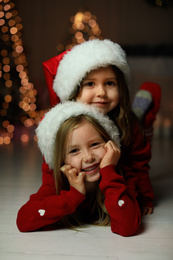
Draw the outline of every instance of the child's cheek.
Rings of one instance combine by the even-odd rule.
[[[107,150],[105,146],[104,144],[101,154],[101,157],[100,155],[101,159],[103,158],[107,151]]]
[[[77,156],[70,156],[66,158],[65,163],[66,164],[70,165],[72,168],[76,168],[78,171],[79,173],[81,169],[81,161],[79,157]]]

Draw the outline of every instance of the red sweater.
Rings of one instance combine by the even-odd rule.
[[[79,205],[80,205],[87,210],[85,204],[86,197],[71,186],[69,191],[61,191],[60,195],[56,195],[55,185],[53,175],[49,172],[43,170],[43,171],[43,181],[42,185],[37,193],[32,195],[27,203],[19,210],[17,218],[17,225],[20,231],[24,232],[29,231],[33,231],[45,226],[52,224],[60,220],[65,215],[73,214]],[[138,203],[136,199],[136,193],[128,188],[125,183],[124,178],[116,173],[114,165],[104,167],[100,171],[101,175],[100,188],[105,196],[105,205],[110,216],[111,222],[111,231],[124,236],[129,236],[134,234],[137,230],[141,221],[141,215]],[[135,175],[131,180],[131,186],[135,185],[136,180]],[[46,164],[42,166],[46,168]]]
[[[141,208],[145,207],[149,207],[153,208],[153,202],[154,196],[152,186],[150,181],[149,172],[150,168],[149,163],[151,159],[151,147],[150,143],[146,140],[139,126],[137,125],[133,130],[133,137],[132,137],[130,145],[126,148],[122,148],[122,151],[120,161],[122,172],[124,177],[127,185],[132,191],[134,188],[137,193],[137,199]],[[137,178],[136,186],[132,188],[131,180],[131,176],[133,176],[134,174]]]
[[[144,141],[139,128],[134,129],[134,137],[128,148],[122,150],[121,160],[120,163],[123,177],[117,174],[114,166],[109,166],[105,167],[100,170],[101,176],[100,188],[105,196],[105,205],[110,215],[111,221],[111,227],[112,231],[123,236],[129,236],[134,234],[137,230],[140,224],[141,218],[141,214],[139,208],[144,206],[153,207],[152,201],[153,199],[153,192],[148,173],[149,167],[148,163],[151,157],[151,149],[149,143]],[[43,174],[42,179],[42,185],[36,194],[31,195],[29,201],[19,210],[17,218],[17,225],[20,231],[24,232],[37,230],[38,229],[54,223],[60,220],[64,216],[74,213],[79,205],[85,210],[87,206],[86,197],[72,187],[71,187],[69,191],[61,191],[60,195],[56,195],[55,185],[53,173],[45,162],[43,162],[42,169]]]
[[[150,168],[149,166],[149,162],[151,158],[151,148],[149,142],[145,141],[138,126],[137,125],[134,129],[132,138],[131,143],[127,148],[122,148],[120,161],[121,165],[122,172],[128,186],[132,185],[131,182],[132,176],[135,174],[137,178],[137,182],[135,186],[130,188],[136,190],[138,197],[138,201],[141,207],[145,207],[145,206],[153,208],[153,192],[148,172]],[[58,55],[57,55],[48,60],[43,63],[43,68],[47,86],[49,91],[50,101],[52,107],[59,103],[59,98],[53,89],[53,82],[56,75],[58,66],[64,55],[68,51],[66,51]],[[153,107],[146,116],[145,123],[145,128],[149,128],[153,123],[155,119],[155,115],[159,107],[159,103],[160,99],[158,97],[160,92],[153,96],[157,96],[157,100],[154,99],[154,105]],[[147,89],[154,91],[152,87],[153,83],[147,83]],[[45,167],[43,162],[43,170],[47,170],[47,174],[50,171],[46,165]],[[157,87],[156,89],[158,91],[160,91]]]

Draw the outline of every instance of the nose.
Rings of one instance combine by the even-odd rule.
[[[83,156],[83,162],[86,163],[92,163],[95,159],[94,155],[90,152],[88,151],[87,150]]]
[[[96,92],[97,97],[106,97],[107,96],[106,91],[103,85],[101,83],[99,86],[98,84],[97,90],[97,94]]]

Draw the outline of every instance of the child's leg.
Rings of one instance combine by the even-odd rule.
[[[146,82],[141,85],[140,89],[136,94],[133,101],[132,108],[137,117],[141,120],[143,125],[146,136],[149,142],[153,141],[152,140],[153,134],[153,124],[155,120],[160,107],[161,93],[161,89],[159,85],[155,83],[150,82]]]

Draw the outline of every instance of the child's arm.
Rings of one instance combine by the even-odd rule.
[[[17,225],[20,231],[23,232],[33,231],[59,221],[64,215],[72,214],[76,209],[81,202],[85,200],[85,196],[75,189],[72,186],[69,191],[61,191],[60,195],[56,195],[56,191],[55,186],[54,179],[47,165],[44,162],[43,167],[43,183],[39,190],[36,194],[31,195],[29,200],[26,204],[22,206],[18,213],[17,220]]]
[[[131,144],[125,150],[123,154],[122,152],[122,161],[121,161],[123,169],[125,181],[127,179],[126,177],[126,173],[128,172],[127,168],[130,168],[136,176],[137,178],[136,190],[138,194],[138,201],[140,205],[142,213],[142,215],[149,214],[151,214],[153,210],[153,200],[154,196],[152,187],[149,174],[149,163],[151,159],[151,147],[144,137],[139,127],[139,126],[136,125],[134,129]],[[128,173],[127,176],[128,178]]]
[[[100,171],[102,178],[100,184],[100,188],[105,196],[105,205],[110,216],[111,222],[111,226],[112,232],[117,233],[123,236],[130,236],[135,234],[139,227],[141,222],[141,215],[138,203],[135,196],[135,192],[128,192],[125,183],[124,178],[116,173],[115,165],[110,165],[101,169]]]
[[[123,177],[117,174],[115,169],[120,156],[120,151],[118,150],[113,142],[109,141],[106,145],[106,149],[107,151],[101,162],[100,167],[101,167],[100,171],[102,178],[101,177],[100,188],[105,196],[105,205],[107,209],[111,219],[111,227],[112,231],[119,234],[123,236],[129,236],[134,234],[137,230],[140,224],[141,220],[141,215],[137,200],[135,195],[134,188],[132,192],[128,192],[125,182]],[[131,187],[135,187],[136,180],[135,175],[131,174]],[[134,183],[132,186],[132,179]]]

